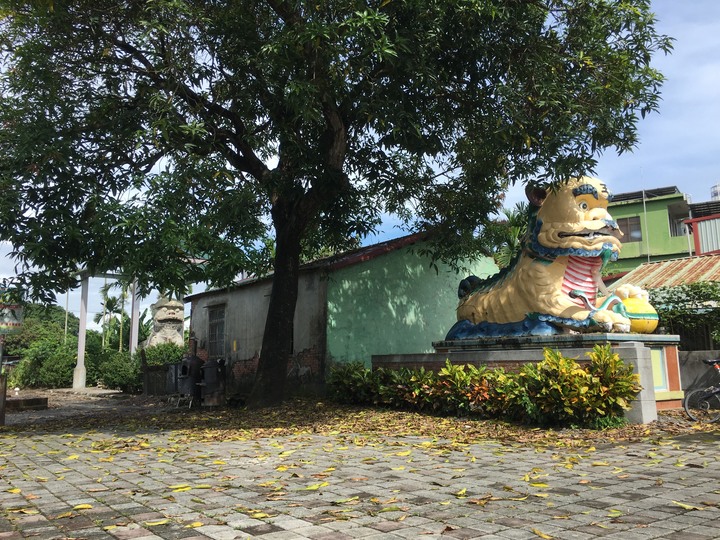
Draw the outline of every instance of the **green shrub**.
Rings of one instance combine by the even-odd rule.
[[[629,402],[636,397],[642,388],[639,383],[639,375],[633,372],[633,365],[626,365],[621,359],[618,354],[613,352],[610,345],[596,345],[591,352],[587,353],[590,363],[587,369],[593,380],[591,400],[599,417],[622,417],[624,411],[629,408]]]
[[[447,359],[446,364],[438,373],[431,395],[434,408],[440,413],[447,414],[461,415],[470,413],[471,409],[479,410],[489,395],[485,376],[487,369],[483,367],[479,368],[469,364],[463,365],[454,365]]]
[[[360,362],[352,362],[348,363],[337,363],[331,367],[327,381],[330,397],[341,403],[358,404],[376,404],[380,402],[379,381],[382,375],[381,369],[376,374]]]
[[[144,349],[145,356],[148,366],[153,366],[177,363],[182,361],[183,355],[187,352],[187,348],[173,343],[164,343],[152,346],[151,346]]]
[[[608,346],[597,346],[588,354],[590,361],[586,367],[554,350],[545,349],[543,360],[536,364],[526,363],[518,373],[509,373],[500,368],[492,370],[471,365],[454,365],[447,361],[444,367],[436,373],[422,369],[368,369],[361,363],[339,364],[332,368],[328,381],[330,397],[340,402],[369,405],[380,405],[417,410],[432,410],[440,414],[469,415],[485,418],[498,418],[521,421],[537,425],[583,426],[598,429],[620,426],[624,423],[623,412],[641,388],[631,366],[626,366],[616,353]]]
[[[545,348],[543,361],[537,364],[525,364],[519,373],[520,383],[525,390],[527,397],[523,404],[527,418],[532,424],[547,425],[584,425],[589,415],[592,415],[592,404],[588,398],[592,383],[590,374],[573,359],[565,357],[558,351]]]
[[[403,368],[399,370],[402,374],[402,378],[396,388],[397,400],[406,408],[420,411],[432,408],[433,400],[433,392],[436,384],[437,374],[433,371],[421,367],[416,369]]]
[[[100,381],[100,375],[99,366],[106,358],[111,351],[102,348],[102,336],[99,332],[89,329],[86,333],[85,360],[86,374],[86,381],[88,386],[96,386]]]
[[[77,363],[77,347],[72,348],[66,345],[61,345],[54,350],[51,355],[45,358],[38,372],[39,378],[39,386],[47,388],[63,388],[72,387],[73,381],[73,373]]]
[[[112,352],[103,360],[99,367],[101,383],[107,388],[120,390],[126,393],[138,393],[142,391],[142,378],[140,366],[137,355],[132,356],[127,352]]]
[[[72,385],[73,377],[73,370],[76,364],[77,340],[74,336],[68,336],[67,343],[63,343],[63,336],[51,333],[39,334],[37,339],[18,351],[21,357],[20,361],[10,374],[9,381],[10,386],[27,387],[67,387]]]
[[[527,395],[527,399],[523,403],[526,417],[530,422],[542,425],[608,426],[618,424],[614,419],[622,418],[624,411],[629,408],[629,402],[637,395],[641,388],[638,383],[638,376],[634,374],[632,366],[626,366],[617,354],[613,353],[610,345],[596,346],[589,354],[590,364],[583,368],[573,359],[564,357],[560,352],[546,349],[543,361],[536,365],[526,364],[521,371],[519,380]]]
[[[507,420],[519,420],[524,418],[525,404],[527,400],[527,394],[521,384],[517,373],[507,372],[502,368],[497,368],[486,372],[486,379],[488,396],[477,413],[488,418],[499,418]]]

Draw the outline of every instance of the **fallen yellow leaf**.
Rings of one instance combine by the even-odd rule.
[[[9,509],[8,512],[13,513],[20,513],[28,515],[33,515],[41,513],[38,510],[30,508],[12,508],[14,509]]]
[[[92,505],[88,504],[79,504],[75,506],[74,505],[73,510],[79,510],[92,509],[93,507]]]
[[[303,489],[308,490],[318,490],[319,488],[328,486],[330,484],[327,482],[321,482],[323,483],[319,483],[311,485]]]
[[[672,501],[672,503],[684,509],[689,510],[704,510],[704,508],[691,505],[683,503],[676,501]]]
[[[77,514],[71,511],[57,515],[52,519],[60,519],[73,517],[77,515]]]
[[[144,525],[149,527],[162,525],[166,524],[171,520],[167,518],[164,518],[166,519],[162,519],[153,521],[148,521],[144,522]]]
[[[533,528],[532,532],[537,535],[537,536],[546,540],[550,540],[554,538],[553,536],[549,535],[538,530]]]

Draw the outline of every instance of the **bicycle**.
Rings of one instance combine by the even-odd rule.
[[[683,406],[686,413],[693,421],[711,423],[720,420],[720,386],[713,385],[706,388],[692,390],[686,393],[683,402]],[[703,362],[712,367],[720,374],[720,359],[704,359]]]

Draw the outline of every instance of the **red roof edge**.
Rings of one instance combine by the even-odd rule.
[[[379,256],[411,245],[419,241],[426,240],[430,234],[426,232],[419,232],[362,248],[334,257],[335,260],[327,264],[328,269],[337,270],[374,259]],[[320,260],[310,264],[310,265],[324,266]]]
[[[411,245],[419,241],[426,240],[431,234],[427,232],[419,232],[364,247],[340,254],[331,256],[301,265],[299,271],[305,271],[320,268],[335,270],[345,268],[363,262],[371,260],[379,256]],[[232,290],[252,284],[272,279],[273,273],[272,272],[261,277],[248,277],[222,289],[215,289],[185,296],[184,302],[187,303],[204,296],[216,293],[222,290]]]

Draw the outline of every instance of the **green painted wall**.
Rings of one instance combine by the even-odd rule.
[[[438,264],[439,272],[429,267],[429,260],[411,252],[407,249],[400,249],[360,264],[334,271],[328,276],[327,291],[327,357],[337,362],[363,361],[369,367],[372,354],[415,353],[432,352],[432,342],[442,340],[455,321],[455,309],[457,305],[457,289],[459,282],[470,274],[466,272],[458,274],[442,264]],[[472,264],[466,264],[472,274],[483,278],[498,271],[492,259],[483,258]]]
[[[613,273],[629,271],[648,261],[648,251],[650,261],[665,260],[678,257],[684,257],[688,255],[688,236],[672,236],[671,231],[668,210],[669,205],[681,203],[684,199],[682,194],[678,194],[646,200],[644,206],[641,200],[613,203],[609,204],[609,212],[615,220],[628,217],[639,216],[642,233],[642,242],[630,242],[624,241],[618,261],[608,264],[607,273]]]

